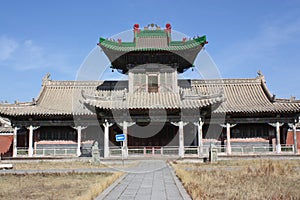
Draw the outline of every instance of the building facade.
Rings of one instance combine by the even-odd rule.
[[[178,75],[193,67],[194,62],[198,54],[207,43],[205,36],[190,39],[184,38],[180,41],[172,41],[172,27],[168,23],[164,29],[152,23],[142,29],[136,23],[133,28],[133,40],[129,42],[100,38],[98,45],[110,60],[112,69],[128,76],[128,80],[112,81],[53,81],[48,73],[43,79],[41,91],[37,99],[30,102],[0,105],[0,116],[4,117],[9,119],[13,128],[13,156],[17,156],[17,148],[25,147],[29,156],[35,156],[39,145],[45,144],[45,141],[56,141],[56,145],[71,145],[78,157],[82,154],[84,144],[95,141],[99,143],[104,157],[109,157],[113,154],[109,149],[122,147],[127,158],[130,149],[143,147],[147,148],[176,147],[178,156],[185,157],[186,147],[197,147],[198,156],[203,153],[203,148],[207,139],[213,139],[226,147],[226,154],[232,154],[231,141],[235,138],[263,138],[268,144],[273,145],[277,153],[281,153],[281,145],[286,143],[287,132],[290,127],[295,129],[300,109],[300,102],[294,99],[276,99],[267,88],[265,79],[260,71],[256,78],[238,79],[178,79]],[[115,141],[115,134],[125,133],[127,139],[121,144]]]

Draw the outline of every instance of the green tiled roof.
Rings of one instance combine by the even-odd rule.
[[[103,47],[117,51],[153,51],[160,50],[173,51],[184,50],[196,47],[200,45],[204,45],[206,42],[206,36],[201,36],[203,37],[199,37],[189,40],[184,41],[186,42],[180,41],[172,41],[165,47],[137,47],[135,42],[123,42],[119,43],[119,42],[106,39],[102,38],[100,38],[99,43]],[[141,32],[139,36],[140,37],[149,37],[150,36],[145,36],[150,34],[151,31],[151,36],[157,37],[161,37],[160,34],[164,33],[165,36],[165,34],[163,30],[154,30],[156,31],[150,30],[144,30],[142,34],[144,34],[141,36]]]
[[[167,37],[167,35],[164,30],[140,30],[140,31],[137,35],[137,37]]]

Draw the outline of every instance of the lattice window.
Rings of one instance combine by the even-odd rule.
[[[152,75],[148,75],[148,92],[158,92],[158,86],[159,88],[158,83],[158,75],[156,74],[150,74]]]
[[[166,73],[161,73],[160,76],[160,81],[161,91],[166,91],[167,90],[166,87]]]
[[[133,74],[133,91],[139,92],[144,91],[146,91],[146,74],[142,73],[137,73]]]
[[[173,76],[172,78],[173,73],[166,73],[166,86],[169,90],[173,90],[173,87],[172,87],[174,83],[173,82]]]

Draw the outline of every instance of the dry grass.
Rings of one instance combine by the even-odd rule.
[[[33,161],[29,162],[17,162],[13,163],[15,171],[16,170],[38,170],[57,169],[86,169],[105,168],[109,167],[112,168],[123,168],[122,164],[111,164],[107,165],[103,164],[93,165],[88,161]],[[128,167],[132,165],[136,165],[138,163],[129,163],[131,164],[126,164],[124,167]]]
[[[84,161],[74,161],[60,162],[54,161],[56,162],[50,161],[38,161],[36,162],[24,162],[14,163],[14,169],[19,170],[37,170],[56,169],[82,169],[99,168],[103,168],[107,166],[101,164],[97,165],[93,165],[87,161],[83,162]]]
[[[42,173],[38,174],[20,174],[0,175],[0,199],[12,200],[25,199],[32,199],[47,200],[62,199],[66,200],[70,199],[91,200],[101,193],[104,189],[114,182],[123,173],[57,173],[47,174]]]
[[[185,188],[194,200],[207,199],[300,199],[300,192],[299,188],[300,180],[300,160],[250,160],[240,161],[221,161],[215,164],[204,163],[194,164],[180,164],[176,162],[172,164],[175,169],[177,175],[181,180]]]

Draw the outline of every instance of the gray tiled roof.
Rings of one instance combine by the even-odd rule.
[[[232,79],[210,80],[191,80],[189,85],[186,84],[187,81],[179,81],[180,89],[180,94],[170,93],[127,93],[127,81],[123,81],[118,88],[112,89],[116,82],[108,81],[49,81],[43,85],[42,89],[39,96],[35,102],[11,104],[0,104],[0,116],[24,116],[37,115],[46,117],[50,116],[79,115],[95,115],[85,107],[84,103],[107,109],[108,108],[122,109],[127,108],[131,109],[138,108],[193,108],[204,107],[216,103],[220,103],[225,96],[226,101],[218,108],[213,112],[220,113],[243,113],[247,114],[258,113],[300,113],[300,102],[292,100],[278,100],[274,99],[268,90],[262,77],[258,77],[250,79]],[[84,99],[83,96],[93,96],[94,98],[90,98]],[[223,91],[223,97],[219,94]]]
[[[165,37],[139,37],[141,38],[137,38],[136,47],[137,48],[157,48],[161,49],[169,47],[168,46],[167,38]]]
[[[11,125],[9,120],[4,118],[1,118],[0,116],[0,133],[5,133],[3,134],[8,133],[12,133],[13,131],[13,129]]]
[[[12,104],[2,104],[0,107],[0,115],[9,116],[18,116],[39,115],[47,117],[47,116],[60,115],[93,115],[93,113],[87,109],[85,107],[82,103],[82,98],[81,91],[84,90],[89,91],[89,90],[93,91],[103,82],[95,81],[48,81],[48,83],[44,84],[38,97],[35,102],[20,103]]]
[[[135,44],[135,42],[124,42],[120,43],[115,41],[112,41],[108,39],[100,38],[99,43],[100,46],[111,50],[123,52],[138,51],[159,51],[157,50],[171,51],[175,52],[189,49],[201,46],[201,47],[205,45],[206,41],[206,36],[198,37],[195,38],[184,42],[182,41],[172,41],[168,43],[167,37],[157,36],[152,36],[150,35],[146,37],[138,37]]]
[[[13,133],[13,131],[14,131],[12,127],[8,127],[0,126],[0,133]]]
[[[253,79],[231,79],[200,81],[194,81],[192,86],[199,90],[210,90],[212,91],[217,88],[223,88],[225,95],[226,101],[218,108],[213,112],[218,113],[225,113],[229,114],[234,113],[243,113],[247,114],[260,113],[300,113],[300,101],[296,100],[286,100],[284,101],[275,99],[270,93],[266,86],[265,81],[263,77],[258,77]]]
[[[167,92],[159,93],[138,92],[132,93],[126,93],[124,89],[124,91],[115,91],[108,96],[109,94],[103,95],[103,91],[97,91],[95,97],[88,97],[85,102],[90,105],[95,106],[102,109],[192,109],[206,107],[214,104],[223,102],[222,94],[216,94],[210,97],[211,98],[198,96],[188,97],[184,97],[178,93]]]

